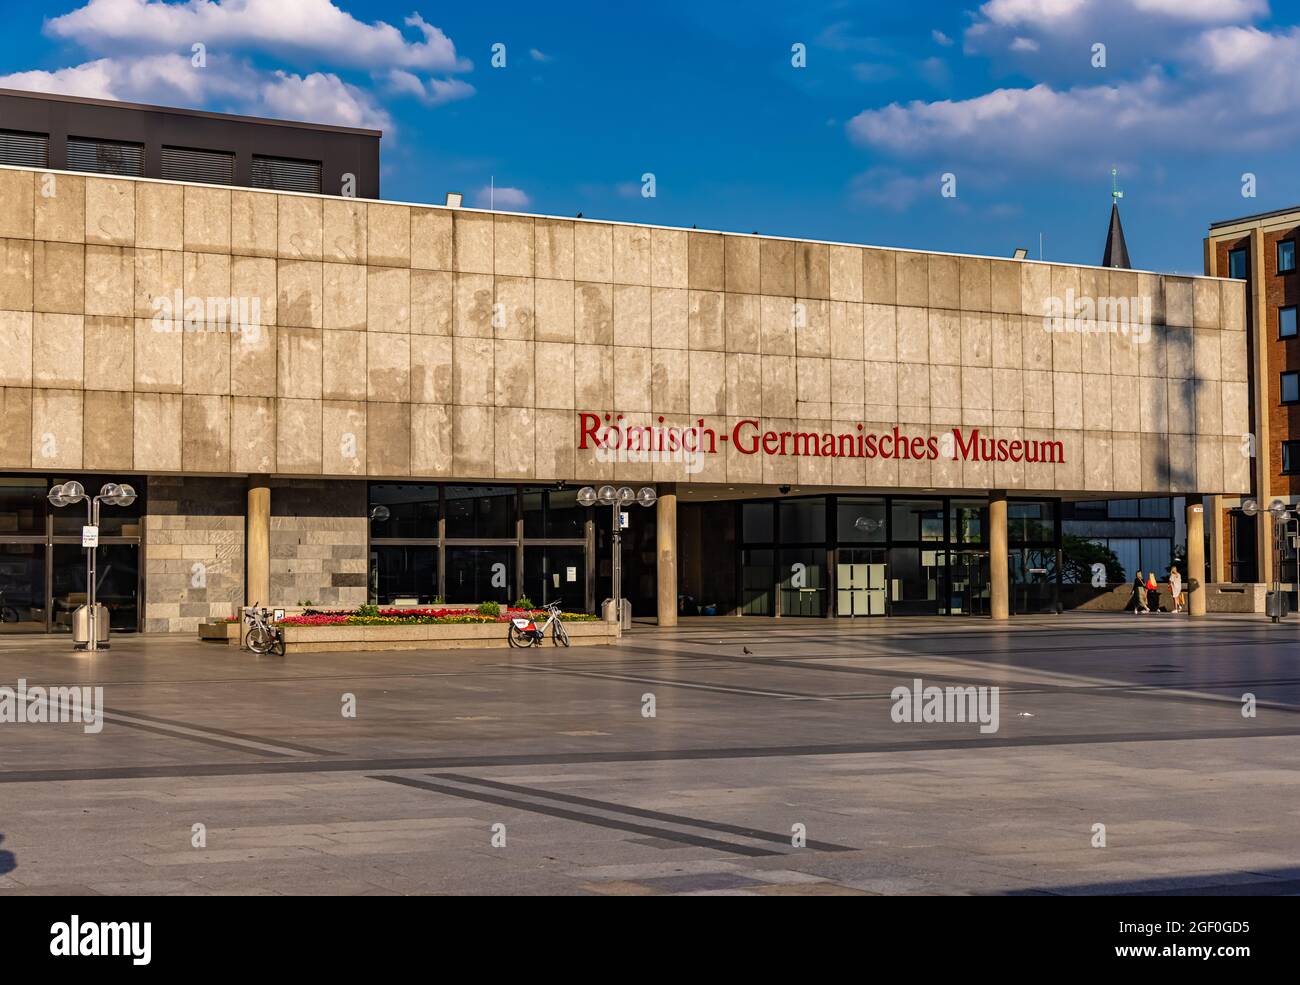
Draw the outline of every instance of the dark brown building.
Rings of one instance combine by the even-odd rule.
[[[380,131],[257,118],[39,93],[0,89],[0,164],[52,169],[378,199]]]

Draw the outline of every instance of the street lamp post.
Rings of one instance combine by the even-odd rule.
[[[1300,537],[1300,514],[1289,510],[1283,500],[1274,500],[1266,511],[1272,523],[1273,555],[1274,559],[1270,590],[1269,614],[1272,622],[1278,623],[1283,615],[1281,597],[1282,568],[1285,553],[1284,546],[1288,537],[1295,538]],[[1259,505],[1253,498],[1242,503],[1241,512],[1248,516],[1255,516],[1261,512]]]
[[[613,607],[607,621],[618,623],[622,621],[621,574],[621,508],[634,502],[644,507],[651,507],[657,500],[657,494],[653,487],[642,487],[638,492],[627,486],[616,488],[611,485],[603,485],[599,489],[589,486],[581,488],[577,495],[578,502],[585,507],[591,507],[598,504],[611,506],[612,512],[612,566],[611,571]]]
[[[83,530],[83,544],[87,551],[87,597],[89,636],[86,648],[91,651],[98,651],[98,634],[96,592],[98,531],[101,501],[115,506],[128,506],[135,502],[137,494],[130,484],[104,483],[98,496],[88,497],[81,483],[71,480],[52,487],[47,495],[48,502],[55,507],[62,507],[84,501],[87,505],[87,526]]]

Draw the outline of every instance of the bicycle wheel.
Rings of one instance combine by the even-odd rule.
[[[273,637],[272,649],[275,655],[280,656],[285,656],[285,646],[283,630],[274,630]]]
[[[528,633],[520,629],[512,623],[508,626],[508,640],[511,647],[520,648],[527,648],[532,646],[534,642],[534,638]]]
[[[553,630],[553,640],[556,645],[561,645],[566,647],[570,647],[570,641],[568,635],[561,622],[557,618]]]
[[[0,621],[5,622],[18,622],[20,619],[17,609],[7,605],[0,608]]]
[[[246,638],[246,645],[250,651],[259,654],[267,654],[274,645],[274,641],[266,628],[259,624],[254,624]]]

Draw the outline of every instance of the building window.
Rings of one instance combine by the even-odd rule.
[[[1277,243],[1277,270],[1279,274],[1295,272],[1295,240],[1286,240]]]
[[[1229,277],[1239,279],[1246,279],[1248,275],[1248,253],[1245,248],[1229,250],[1228,257],[1228,267]]]
[[[211,184],[230,185],[235,184],[235,154],[227,152],[162,146],[160,175],[163,179]]]
[[[1053,502],[1012,502],[1008,504],[1008,537],[1011,545],[1051,544],[1055,542],[1055,512]]]
[[[255,187],[277,190],[320,194],[322,190],[321,162],[258,156],[252,157],[251,174],[251,184]]]
[[[48,167],[48,147],[49,141],[47,135],[14,131],[0,131],[0,165],[6,165],[22,167],[44,168]]]
[[[1280,373],[1281,403],[1288,404],[1300,402],[1300,372],[1294,371]]]
[[[69,137],[67,143],[67,169],[73,171],[142,177],[144,173],[144,146],[139,144]]]
[[[1284,306],[1279,309],[1279,338],[1285,339],[1297,337],[1297,314],[1295,306]]]
[[[1300,440],[1283,441],[1281,446],[1282,458],[1282,474],[1300,474]]]

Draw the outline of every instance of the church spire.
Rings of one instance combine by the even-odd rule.
[[[1117,169],[1112,168],[1112,207],[1108,232],[1101,266],[1112,268],[1130,269],[1131,265],[1118,209],[1118,202],[1125,194],[1118,188]]]

